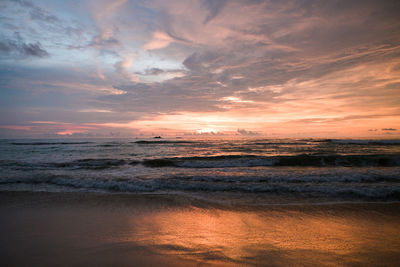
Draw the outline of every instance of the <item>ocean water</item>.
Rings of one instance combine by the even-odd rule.
[[[314,139],[255,139],[223,140],[205,139],[201,140],[169,139],[108,139],[20,140],[0,140],[0,191],[92,192],[138,194],[178,194],[211,201],[235,204],[239,203],[259,205],[266,203],[303,203],[393,201],[400,201],[400,140],[348,140]]]

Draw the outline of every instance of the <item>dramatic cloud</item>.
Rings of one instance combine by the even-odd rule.
[[[41,125],[56,136],[64,130],[73,135],[108,134],[119,132],[124,135],[156,132],[160,134],[208,134],[212,133],[240,135],[377,137],[389,132],[397,137],[399,131],[387,127],[400,124],[400,38],[399,1],[360,0],[350,1],[339,0],[327,1],[300,0],[266,1],[212,0],[131,1],[127,0],[62,2],[11,0],[1,2],[2,14],[0,21],[0,111],[4,114],[0,121],[0,133],[20,132],[22,136],[41,132],[31,121],[50,121],[69,124]]]

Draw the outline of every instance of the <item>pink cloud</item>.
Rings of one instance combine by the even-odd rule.
[[[21,130],[28,131],[32,129],[34,127],[30,126],[23,126],[7,125],[1,125],[0,128],[6,129],[17,130]]]

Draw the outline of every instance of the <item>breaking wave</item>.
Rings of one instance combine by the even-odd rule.
[[[36,186],[48,185],[64,187],[79,190],[95,191],[143,193],[150,192],[220,192],[243,193],[253,193],[287,195],[291,195],[295,194],[311,197],[338,197],[342,199],[359,199],[392,200],[400,200],[400,187],[391,186],[391,182],[399,182],[400,178],[391,176],[373,177],[375,176],[346,178],[338,179],[334,177],[323,177],[308,179],[307,177],[291,179],[288,177],[250,177],[217,177],[207,176],[177,177],[145,179],[135,178],[126,179],[116,178],[112,179],[86,178],[82,178],[52,175],[40,175],[42,176],[0,178],[0,186],[9,185],[28,184]],[[382,185],[382,181],[386,181],[387,185]],[[361,181],[367,181],[365,184]],[[344,186],[345,182],[349,182]]]
[[[268,157],[249,155],[245,156],[239,155],[226,155],[207,157],[185,157],[177,158],[155,159],[145,160],[141,163],[148,167],[173,167],[202,168],[236,167],[247,167],[270,166],[312,166],[316,167],[331,166],[358,166],[400,166],[400,155],[348,155],[344,156],[340,155],[319,156],[303,154],[302,155],[288,156],[274,156]]]
[[[400,166],[400,155],[325,155],[327,156],[302,154],[293,156],[266,156],[244,155],[227,155],[204,157],[183,157],[139,160],[99,158],[101,159],[82,159],[66,162],[40,163],[29,163],[7,160],[0,160],[0,166],[18,169],[68,168],[71,169],[101,169],[114,168],[126,165],[134,165],[141,164],[146,167],[154,168],[161,167],[192,168],[215,168],[238,167],[284,166],[309,167],[327,167],[331,166],[354,167],[391,167]]]
[[[259,195],[270,197],[274,194],[283,199],[313,199],[324,201],[325,196],[335,200],[371,199],[384,200],[400,200],[400,140],[280,139],[200,140],[178,139],[135,139],[95,139],[31,140],[15,139],[0,140],[0,191],[27,190],[54,190],[63,192],[76,191],[129,192],[183,193],[191,195],[206,192],[207,198],[224,197],[223,191],[236,196],[257,196],[249,200],[257,203]]]
[[[103,169],[121,166],[126,164],[135,165],[139,163],[138,161],[132,161],[134,160],[129,161],[121,159],[80,159],[82,160],[77,160],[69,162],[57,163],[53,163],[48,165],[60,168],[72,168],[93,169]]]

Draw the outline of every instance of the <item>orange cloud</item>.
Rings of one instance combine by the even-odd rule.
[[[6,129],[17,130],[21,130],[28,131],[32,129],[32,126],[24,126],[8,125],[0,125],[0,128]]]
[[[174,41],[174,39],[164,32],[158,31],[157,31],[153,33],[153,35],[152,40],[145,44],[143,47],[144,50],[153,50],[160,49],[166,47],[172,42]]]

